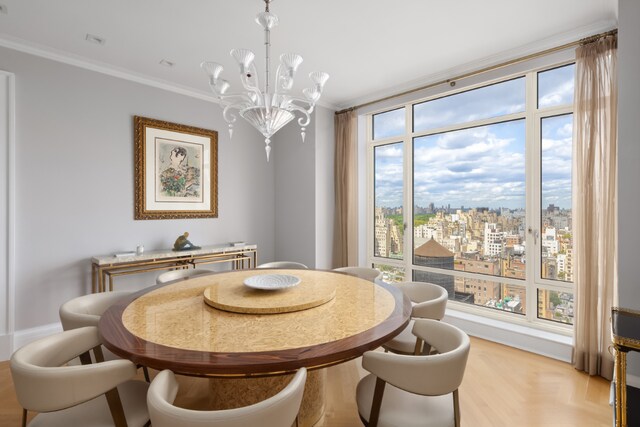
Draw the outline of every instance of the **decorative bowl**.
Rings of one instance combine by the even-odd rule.
[[[300,279],[296,276],[284,274],[260,274],[262,275],[257,275],[246,278],[243,283],[250,288],[264,290],[275,290],[284,289],[296,286],[300,283]]]

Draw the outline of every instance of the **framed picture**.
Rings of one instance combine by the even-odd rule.
[[[217,132],[143,117],[134,116],[135,136],[135,219],[171,219],[194,218],[214,218],[218,216],[217,195]]]

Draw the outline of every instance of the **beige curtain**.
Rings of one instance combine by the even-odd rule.
[[[335,115],[335,203],[333,253],[333,268],[358,265],[357,225],[357,117],[355,111],[352,110]]]
[[[574,236],[575,284],[574,348],[573,359],[575,368],[591,375],[600,375],[611,380],[613,369],[613,359],[609,351],[611,343],[610,318],[611,307],[617,302],[617,81],[616,63],[617,39],[614,35],[582,46],[576,50],[576,68],[574,114],[573,221]]]

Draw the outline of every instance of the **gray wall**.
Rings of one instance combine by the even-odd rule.
[[[9,332],[11,328],[10,319],[11,305],[11,298],[8,285],[9,281],[8,260],[8,221],[9,213],[8,206],[9,194],[8,177],[7,172],[10,167],[9,157],[11,110],[11,83],[13,76],[0,71],[0,196],[0,361],[10,357],[11,339]]]
[[[239,122],[231,142],[218,105],[204,101],[10,50],[0,47],[0,69],[16,74],[16,258],[15,269],[16,307],[16,331],[56,322],[60,303],[90,291],[90,257],[133,248],[144,243],[146,250],[170,247],[178,234],[189,231],[193,242],[202,245],[238,240],[258,243],[260,260],[272,260],[275,253],[274,212],[274,164],[265,161],[261,135],[248,125]],[[135,114],[219,131],[219,218],[213,219],[133,221],[133,118]],[[143,278],[116,279],[116,288],[142,286],[152,282],[154,275]],[[276,157],[284,150],[273,149]]]
[[[272,143],[271,160],[275,167],[275,260],[300,262],[312,268],[331,269],[334,204],[334,118],[334,111],[321,107],[316,107],[311,123],[307,126],[305,142],[301,142],[300,129],[298,125],[293,123],[279,131]]]
[[[298,124],[293,122],[280,130],[274,139],[271,157],[275,170],[275,260],[300,262],[311,268],[315,268],[315,175],[316,119],[314,114],[311,122],[306,128],[306,138],[303,144]]]
[[[329,270],[332,266],[332,257],[335,201],[334,196],[334,156],[335,150],[334,111],[324,108],[317,108],[315,115],[316,125],[315,189],[316,219],[315,225],[316,231],[316,268]]]
[[[619,258],[619,306],[640,310],[640,272],[638,268],[638,242],[640,242],[640,224],[638,220],[638,212],[640,212],[640,194],[638,188],[640,176],[640,85],[637,80],[640,75],[640,3],[636,0],[619,0],[619,48],[618,52],[619,94],[619,114],[618,118],[619,140],[618,166],[619,188],[618,216],[619,238],[618,254]],[[640,358],[637,353],[632,353],[629,358],[629,373],[640,377]]]

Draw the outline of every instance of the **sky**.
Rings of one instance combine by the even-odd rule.
[[[419,206],[427,206],[432,203],[437,206],[506,208],[517,209],[525,207],[525,120],[507,122],[414,138],[414,203]],[[414,108],[416,132],[523,111],[524,107],[524,79],[521,78],[420,104]],[[542,119],[542,208],[552,203],[563,208],[571,209],[571,171],[572,115],[566,115]],[[403,149],[401,142],[375,147],[375,186],[376,206],[402,207]],[[538,102],[541,108],[572,103],[574,65],[539,73],[539,93]],[[404,108],[374,116],[374,138],[379,139],[404,134]]]

